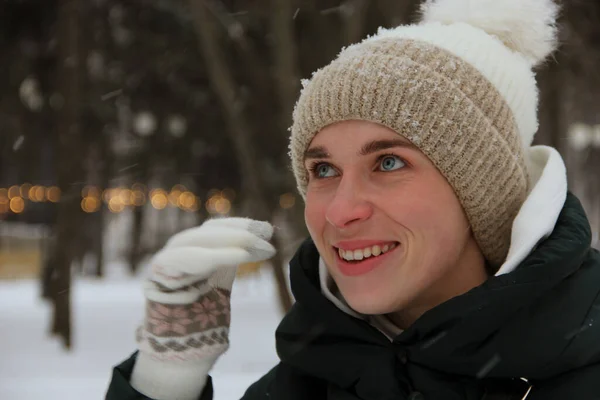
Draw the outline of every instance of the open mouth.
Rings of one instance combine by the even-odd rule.
[[[356,264],[360,263],[366,260],[374,259],[392,251],[401,244],[398,242],[392,242],[387,244],[370,246],[362,249],[346,250],[339,248],[334,247],[337,251],[339,258],[345,262]]]

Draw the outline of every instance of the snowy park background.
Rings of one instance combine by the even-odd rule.
[[[215,216],[244,216],[271,221],[277,228],[274,241],[279,253],[268,263],[242,266],[233,293],[231,348],[213,370],[217,400],[237,400],[248,385],[275,365],[274,331],[284,311],[292,305],[285,265],[307,232],[303,222],[303,206],[288,164],[287,142],[292,110],[303,81],[345,47],[378,30],[416,21],[421,0],[273,0],[7,0],[0,2],[0,138],[0,400],[103,399],[113,367],[135,351],[134,333],[143,316],[142,283],[149,259],[172,234]],[[536,71],[540,89],[540,127],[534,143],[557,147],[567,163],[569,187],[581,200],[591,221],[596,246],[600,245],[600,3],[596,0],[561,0],[559,51]]]
[[[112,367],[129,356],[135,350],[134,331],[144,312],[139,280],[116,276],[104,282],[83,279],[76,282],[73,289],[73,313],[75,334],[72,353],[65,353],[59,341],[48,338],[46,332],[51,313],[47,304],[39,300],[37,283],[30,281],[8,284],[0,282],[0,301],[2,356],[0,363],[0,398],[8,400],[61,400],[102,399],[108,386]],[[274,345],[274,332],[280,318],[272,282],[268,274],[237,281],[234,288],[232,306],[234,316],[231,331],[231,349],[218,362],[212,373],[216,400],[239,399],[247,387],[277,363]]]
[[[74,280],[72,291],[74,335],[71,352],[65,352],[60,339],[47,337],[48,328],[51,324],[52,307],[40,298],[40,286],[38,280],[0,281],[0,340],[2,352],[0,359],[0,400],[60,400],[103,399],[110,379],[113,366],[126,359],[136,348],[134,331],[143,319],[144,299],[141,286],[147,266],[142,266],[139,276],[132,277],[127,272],[127,266],[112,257],[125,240],[118,220],[116,224],[106,232],[113,238],[107,241],[108,264],[103,279],[81,277]],[[215,390],[215,400],[239,399],[247,387],[277,363],[274,342],[274,333],[282,315],[278,302],[276,288],[270,269],[265,268],[252,275],[241,277],[235,282],[232,294],[231,349],[219,360],[212,373]]]
[[[49,339],[46,334],[50,313],[49,306],[39,299],[37,282],[29,281],[9,284],[0,282],[0,302],[2,354],[0,365],[0,398],[8,400],[61,400],[102,399],[110,381],[112,367],[129,356],[135,349],[134,332],[143,312],[143,304],[139,280],[116,276],[104,282],[82,280],[75,283],[73,296],[74,306],[73,311],[75,336],[72,353],[65,353],[58,341]],[[216,400],[239,399],[247,387],[277,363],[274,345],[274,332],[280,318],[272,281],[267,274],[236,282],[232,298],[233,317],[231,332],[231,349],[218,362],[212,373]]]

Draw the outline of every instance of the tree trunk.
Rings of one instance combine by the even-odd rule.
[[[364,28],[367,9],[370,3],[366,0],[347,0],[342,9],[343,11],[343,16],[345,20],[345,41],[349,44],[357,43],[364,35]]]
[[[53,229],[45,240],[42,264],[42,268],[40,277],[41,291],[41,295],[42,299],[52,302],[55,291],[54,286],[55,278],[54,276],[56,263],[54,260],[54,250],[56,246],[56,233]]]
[[[94,215],[95,222],[94,223],[94,230],[92,240],[92,251],[95,257],[95,261],[94,276],[97,278],[102,278],[104,275],[104,257],[103,246],[104,228],[104,224],[105,218],[104,211],[101,207]]]
[[[276,232],[273,238],[274,247],[277,249],[277,252],[271,260],[273,271],[276,281],[279,297],[281,310],[285,313],[293,306],[293,300],[289,290],[287,280],[284,271],[285,266],[284,265],[286,255],[284,251],[285,244],[281,242],[279,235]]]
[[[84,150],[80,135],[79,118],[80,88],[80,65],[78,44],[80,4],[80,0],[60,0],[59,5],[57,25],[58,29],[58,88],[65,101],[58,115],[58,183],[62,194],[58,207],[56,238],[52,260],[53,275],[52,296],[54,304],[54,312],[52,332],[60,336],[66,349],[71,349],[71,265],[74,254],[74,239],[79,235],[80,207],[80,189],[75,183],[79,181],[82,169],[81,157],[83,157]]]
[[[94,227],[92,234],[92,250],[95,256],[95,266],[94,275],[98,278],[104,277],[104,237],[106,217],[105,210],[101,203],[99,210],[94,215],[95,220]],[[108,188],[110,183],[111,169],[113,160],[107,135],[103,132],[98,144],[99,164],[97,172],[100,190]]]
[[[142,256],[141,241],[144,211],[144,207],[138,206],[133,208],[133,224],[131,234],[131,246],[128,259],[129,267],[131,275],[135,275],[138,270],[140,260]]]
[[[281,117],[279,122],[280,128],[284,133],[286,127],[290,125],[294,103],[298,93],[299,87],[299,72],[297,69],[297,51],[293,28],[293,15],[294,11],[291,0],[271,0],[271,29],[274,40],[274,65],[276,81],[276,87],[278,91],[278,96],[281,103]]]
[[[217,97],[223,110],[228,127],[227,131],[241,170],[242,188],[255,219],[270,220],[273,214],[268,208],[267,187],[260,177],[260,165],[257,156],[258,152],[251,137],[249,129],[250,125],[244,113],[244,107],[238,96],[235,81],[219,44],[219,39],[214,28],[214,22],[209,18],[206,6],[203,0],[190,0],[190,5],[194,21],[195,28],[200,45],[200,50],[207,67],[208,76],[213,90]],[[287,286],[278,281],[279,296],[281,307],[287,310],[291,304],[291,298]],[[280,280],[283,273],[275,272],[276,279]],[[274,269],[283,267],[274,263]]]
[[[564,101],[563,92],[561,88],[563,84],[564,74],[561,73],[562,64],[557,61],[550,61],[538,75],[540,94],[539,120],[540,124],[539,130],[535,138],[536,143],[544,144],[556,148],[566,157],[566,149],[562,148],[561,133],[566,131],[562,118],[562,101]]]

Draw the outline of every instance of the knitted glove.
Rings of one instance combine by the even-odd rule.
[[[141,393],[156,400],[197,400],[204,388],[208,372],[220,355],[226,351],[229,345],[228,336],[230,321],[230,293],[238,265],[249,262],[257,262],[271,258],[276,253],[269,241],[274,230],[269,223],[242,218],[222,218],[209,220],[198,227],[186,230],[173,236],[151,261],[151,274],[144,287],[147,304],[144,325],[138,329],[137,337],[139,352],[131,380],[132,386]]]

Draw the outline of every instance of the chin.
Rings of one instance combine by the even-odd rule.
[[[361,276],[345,276],[336,268],[329,268],[329,272],[333,278],[344,299],[353,310],[361,314],[368,315],[378,315],[392,313],[404,308],[410,303],[410,298],[413,294],[409,287],[405,287],[403,283],[408,283],[406,278],[398,271],[402,269],[402,263],[404,256],[400,254],[400,258],[395,258],[378,268]],[[327,265],[335,265],[333,262]]]
[[[361,314],[368,315],[377,315],[393,313],[403,308],[397,299],[393,299],[382,290],[372,291],[368,291],[360,293],[350,290],[344,290],[340,288],[342,295],[350,307],[355,311]]]

